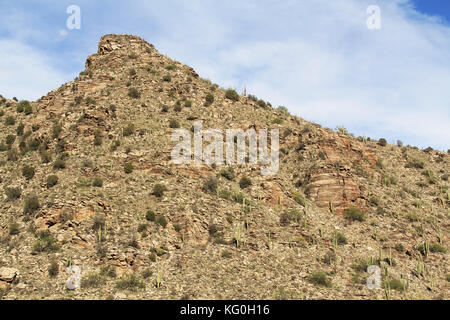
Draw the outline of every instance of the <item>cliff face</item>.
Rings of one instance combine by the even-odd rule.
[[[202,78],[191,68],[160,54],[154,47],[138,37],[126,35],[105,35],[100,41],[97,53],[89,56],[79,77],[34,102],[0,99],[0,180],[3,190],[0,217],[0,268],[0,294],[5,298],[64,298],[68,296],[65,286],[67,265],[79,265],[82,275],[81,288],[68,295],[77,298],[208,298],[251,299],[384,298],[388,289],[369,290],[365,284],[367,264],[376,264],[388,271],[389,278],[382,278],[398,289],[388,293],[395,298],[445,298],[448,291],[448,186],[449,156],[441,152],[389,145],[326,129],[288,113],[252,96],[235,95]],[[203,129],[278,129],[280,133],[280,165],[277,175],[263,177],[260,165],[175,165],[171,160],[171,152],[176,143],[170,139],[177,127],[191,130],[195,121],[202,121]],[[135,274],[138,282],[128,281]]]

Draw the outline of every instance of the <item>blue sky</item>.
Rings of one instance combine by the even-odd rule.
[[[353,134],[375,138],[385,137],[393,144],[398,138],[407,144],[446,150],[450,147],[450,1],[422,0],[255,0],[230,1],[206,0],[129,1],[107,0],[96,1],[0,0],[0,95],[34,100],[74,78],[83,70],[86,57],[96,52],[98,40],[106,33],[127,33],[141,36],[163,53],[194,68],[200,75],[224,87],[234,87],[240,91],[246,86],[247,92],[269,101],[275,106],[285,105],[292,113],[330,128],[343,125]],[[81,30],[68,30],[66,26],[68,5],[78,5],[81,10]],[[369,5],[379,5],[381,17],[381,30],[369,30],[365,24],[369,16],[366,10]]]

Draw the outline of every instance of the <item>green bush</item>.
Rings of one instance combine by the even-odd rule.
[[[15,222],[11,222],[9,225],[9,235],[16,235],[20,233],[20,231],[19,224]]]
[[[18,159],[18,153],[16,149],[14,148],[10,148],[12,149],[8,150],[7,157],[8,161],[17,161]]]
[[[239,182],[239,185],[241,189],[244,189],[252,185],[252,183],[250,179],[247,177],[245,176],[241,178]]]
[[[171,76],[169,75],[164,75],[162,79],[164,82],[171,82]]]
[[[129,163],[125,163],[124,166],[124,172],[127,174],[129,174],[133,172],[133,166],[132,164],[128,162]]]
[[[155,221],[155,213],[153,211],[149,210],[146,212],[146,216],[145,216],[147,221],[153,221],[151,222]]]
[[[213,95],[210,93],[208,93],[205,98],[205,106],[209,106],[213,104],[214,100],[214,95]]]
[[[347,244],[347,240],[344,234],[343,234],[339,232],[335,232],[333,236],[333,243],[337,243],[339,245]]]
[[[96,288],[105,283],[105,279],[103,278],[101,274],[93,273],[89,273],[89,274],[82,278],[81,285],[81,287],[86,288]]]
[[[123,130],[123,136],[129,136],[134,134],[135,129],[134,124],[131,124],[131,123],[127,125]]]
[[[214,177],[210,177],[204,182],[203,188],[206,192],[207,191],[215,193],[217,191],[218,183],[217,179]]]
[[[12,145],[16,139],[16,136],[11,134],[9,135],[7,135],[5,139],[6,144],[8,145]]]
[[[229,89],[227,90],[226,90],[225,94],[225,98],[229,99],[233,101],[239,101],[239,97],[238,93],[234,90],[233,89]]]
[[[39,201],[37,196],[33,195],[29,195],[31,196],[26,197],[24,204],[24,212],[25,214],[29,214],[33,213],[39,209],[40,207]]]
[[[343,213],[345,218],[352,221],[363,221],[365,220],[365,216],[363,212],[362,212],[357,208],[353,206],[349,208],[344,210]]]
[[[34,177],[35,173],[35,169],[33,167],[26,165],[24,165],[22,169],[22,175],[28,180],[32,179]]]
[[[97,187],[102,187],[103,185],[103,180],[100,178],[94,178],[92,185],[92,186]]]
[[[155,222],[157,224],[163,227],[164,229],[167,225],[167,219],[162,215],[160,215],[156,217]]]
[[[56,277],[58,275],[59,271],[59,267],[57,262],[53,260],[50,264],[48,270],[49,276],[52,277]]]
[[[132,274],[124,276],[121,280],[119,280],[116,284],[116,289],[125,290],[135,291],[138,289],[144,289],[146,284],[142,281],[140,279],[137,275],[133,274]]]
[[[38,234],[39,239],[33,244],[32,248],[32,252],[36,254],[38,253],[45,252],[54,252],[60,249],[56,239],[53,238],[49,231],[43,231]]]
[[[133,87],[131,88],[129,88],[128,92],[128,96],[135,99],[139,99],[141,96],[140,92],[137,89]]]
[[[233,167],[229,167],[222,169],[219,173],[219,175],[223,176],[225,178],[230,181],[234,180],[235,176],[234,170]]]
[[[153,188],[152,194],[156,196],[157,197],[161,198],[163,195],[166,190],[167,192],[167,188],[163,185],[161,184],[156,184]]]
[[[58,178],[56,175],[51,175],[47,177],[47,178],[46,184],[47,188],[50,188],[56,185],[57,184],[59,179]]]
[[[381,138],[380,140],[379,138],[378,145],[383,146],[383,147],[387,145],[387,140],[383,138]]]
[[[56,169],[64,169],[66,166],[65,161],[61,159],[58,159],[54,161],[53,168]]]
[[[21,189],[18,187],[10,187],[12,188],[6,187],[5,189],[5,193],[7,197],[8,200],[14,200],[20,198],[21,194]]]
[[[10,126],[15,124],[16,122],[15,118],[13,116],[10,116],[6,117],[5,121],[5,125],[6,125]]]
[[[41,143],[37,138],[35,138],[31,139],[28,143],[28,148],[33,151],[39,150],[38,149]]]
[[[172,119],[169,124],[170,128],[171,128],[175,129],[180,128],[180,125],[178,121],[174,119]]]
[[[17,136],[22,136],[24,132],[24,124],[22,123],[20,123],[17,128],[16,131]]]
[[[61,132],[62,132],[62,128],[60,124],[56,123],[55,123],[52,128],[52,135],[54,139],[58,138]]]
[[[317,285],[326,287],[330,287],[332,286],[331,279],[330,281],[326,273],[322,272],[314,272],[308,279],[308,281],[315,285]]]

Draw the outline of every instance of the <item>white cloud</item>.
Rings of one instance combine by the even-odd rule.
[[[157,47],[195,68],[200,74],[224,86],[247,87],[247,91],[278,105],[286,105],[290,111],[307,119],[333,128],[342,124],[355,134],[370,136],[374,138],[385,137],[393,141],[400,138],[405,142],[425,147],[429,145],[446,150],[450,147],[450,89],[450,29],[438,19],[417,13],[409,1],[377,1],[381,8],[382,30],[368,30],[366,26],[367,7],[375,1],[350,0],[344,1],[306,0],[302,1],[254,1],[213,4],[195,1],[193,6],[187,8],[181,3],[171,6],[173,12],[182,11],[182,19],[177,15],[167,23],[160,22],[160,31],[156,37]],[[163,9],[153,16],[163,17],[170,13]],[[154,35],[148,34],[149,40],[155,39]]]
[[[14,96],[20,99],[34,100],[57,88],[64,83],[68,76],[53,68],[50,59],[37,50],[18,41],[12,40],[0,40],[0,74],[0,94],[10,98]]]

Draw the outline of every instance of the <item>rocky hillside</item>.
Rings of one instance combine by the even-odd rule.
[[[240,95],[201,78],[194,70],[159,53],[154,47],[138,37],[126,35],[107,35],[100,40],[97,53],[88,57],[85,70],[75,79],[34,102],[4,99],[0,100],[0,178],[1,188],[0,233],[0,296],[4,299],[338,299],[448,299],[450,279],[448,255],[450,156],[442,152],[386,143],[365,138],[355,138],[343,128],[334,131],[306,121],[251,95]],[[178,128],[190,130],[199,119],[205,128],[280,129],[280,165],[278,175],[262,176],[258,165],[177,165],[171,162],[171,152],[177,142],[170,141],[172,132]],[[366,284],[368,265],[380,266],[382,283],[379,289],[369,290]],[[80,268],[81,287],[75,290],[66,289],[69,266]]]

